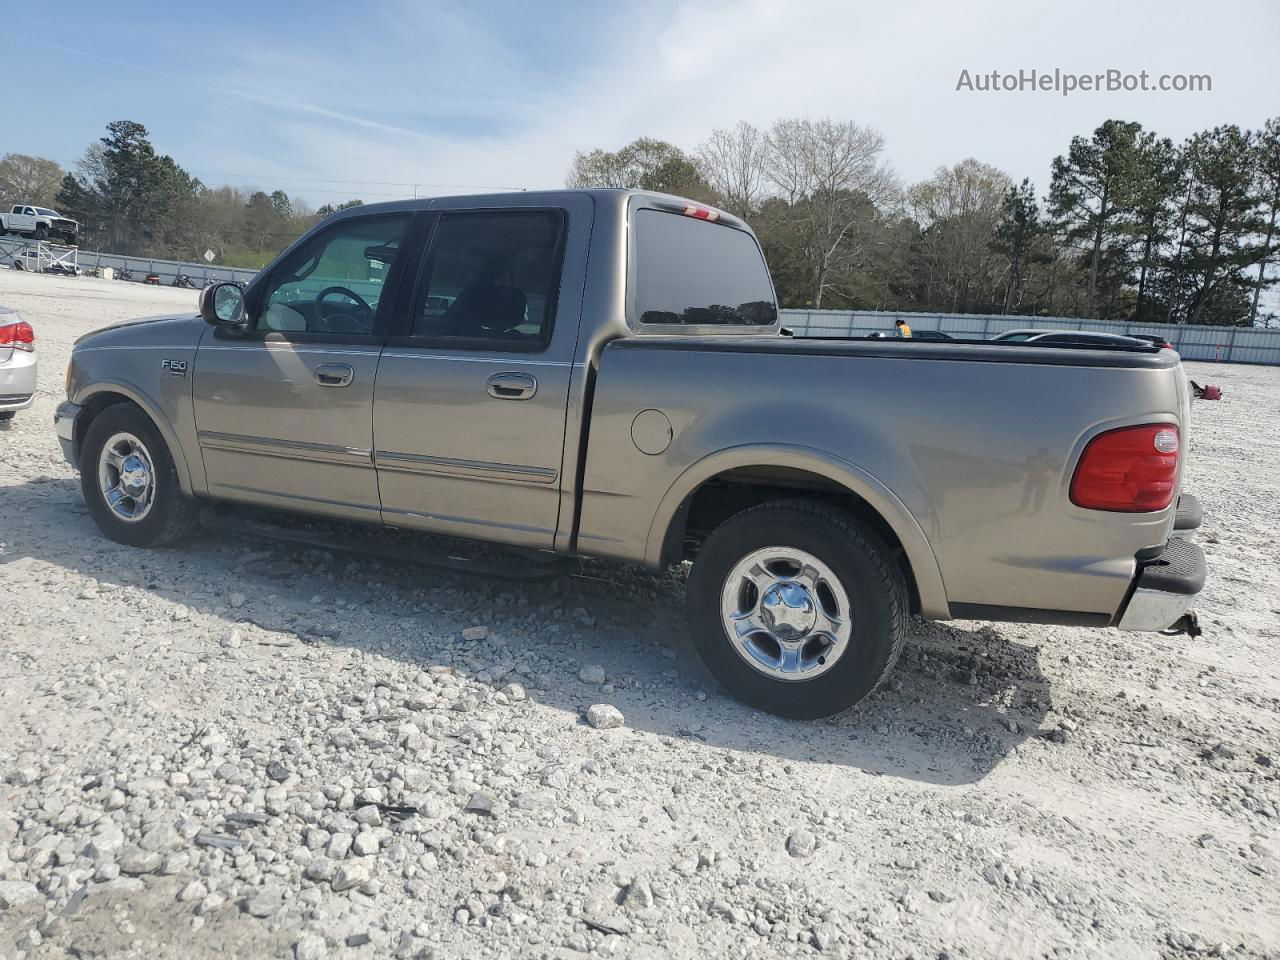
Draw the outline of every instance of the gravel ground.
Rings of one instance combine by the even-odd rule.
[[[145,552],[111,544],[95,532],[50,426],[72,340],[106,322],[194,307],[194,292],[0,272],[0,298],[36,324],[42,361],[39,401],[0,432],[0,959],[12,957],[692,957],[1280,957],[1279,676],[1274,646],[1280,633],[1280,368],[1190,365],[1192,377],[1224,385],[1222,403],[1198,403],[1189,483],[1207,510],[1201,538],[1211,563],[1200,640],[1059,627],[917,623],[891,685],[858,710],[824,723],[788,722],[738,706],[711,683],[683,633],[681,579],[594,564],[551,584],[514,587],[206,534],[180,549]]]

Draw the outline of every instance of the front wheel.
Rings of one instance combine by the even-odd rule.
[[[46,241],[48,237],[48,228],[43,224],[38,224],[35,229],[34,234],[34,239],[38,241]]]
[[[124,402],[107,408],[90,423],[82,446],[80,465],[82,491],[89,513],[103,534],[113,541],[133,546],[148,547],[170,544],[186,535],[194,524],[197,510],[195,502],[182,494],[173,458],[156,426],[141,409]]]
[[[864,699],[886,679],[905,642],[909,611],[905,579],[879,538],[850,514],[819,501],[791,500],[770,502],[736,514],[710,534],[696,557],[689,581],[689,616],[694,645],[716,679],[735,697],[753,707],[790,718],[811,719],[837,714]]]

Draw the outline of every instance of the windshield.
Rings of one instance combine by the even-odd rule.
[[[36,207],[37,214],[41,215],[57,217],[61,215],[52,209]]]

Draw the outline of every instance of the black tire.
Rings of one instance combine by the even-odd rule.
[[[164,546],[179,540],[189,533],[197,520],[198,508],[196,502],[182,493],[175,465],[164,440],[152,421],[142,410],[132,403],[122,403],[108,407],[91,422],[82,445],[80,464],[82,493],[90,515],[104,535],[115,542],[138,547]],[[141,441],[151,459],[155,490],[150,510],[139,520],[131,522],[118,517],[107,503],[99,485],[98,465],[103,446],[118,433],[130,433]]]
[[[34,239],[38,241],[46,241],[48,238],[48,229],[46,225],[42,224],[37,224],[34,233]]]
[[[0,411],[0,422],[12,420],[16,416],[16,411],[11,410],[7,411]]]
[[[904,646],[909,618],[909,597],[904,577],[880,539],[849,513],[815,500],[787,500],[766,503],[741,512],[724,522],[707,538],[696,557],[688,585],[689,620],[694,645],[712,674],[734,697],[755,708],[793,719],[815,719],[839,713],[866,698],[885,681]],[[752,667],[733,645],[721,617],[721,596],[727,578],[737,563],[755,550],[773,546],[799,548],[827,565],[848,596],[852,631],[843,654],[826,671],[811,679],[780,680]]]

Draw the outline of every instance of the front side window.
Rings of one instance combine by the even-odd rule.
[[[507,343],[518,348],[537,348],[549,341],[559,283],[564,219],[562,212],[543,209],[447,213],[440,216],[426,260],[411,333],[415,337],[451,340],[475,340]]]
[[[743,326],[768,326],[776,322],[777,310],[769,274],[760,250],[752,236],[741,230],[674,213],[641,208],[633,220],[634,267],[631,281],[636,316],[642,324],[717,324]]]
[[[268,332],[301,332],[348,336],[368,335],[375,332],[375,317],[389,275],[408,227],[409,214],[348,220],[320,233],[295,250],[272,270],[262,295],[256,330]]]

